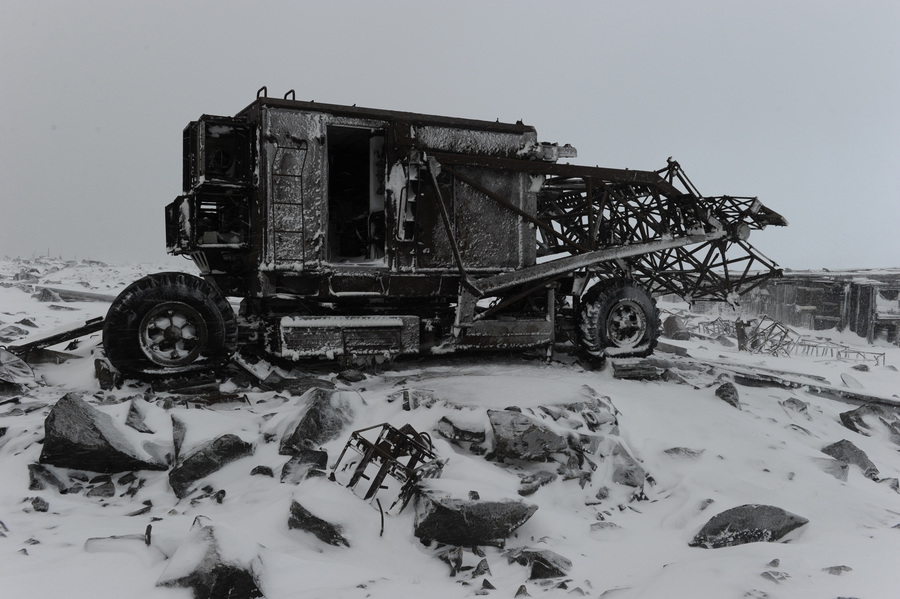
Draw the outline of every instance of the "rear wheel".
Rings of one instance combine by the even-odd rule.
[[[107,358],[123,374],[141,377],[149,377],[190,371],[218,365],[235,351],[237,340],[237,322],[232,308],[217,289],[202,279],[185,273],[166,272],[150,275],[131,284],[116,298],[108,311],[104,325],[103,343]]]
[[[660,325],[659,313],[654,300],[648,293],[634,283],[620,279],[602,281],[587,291],[583,298],[579,324],[580,342],[583,349],[595,356],[607,355],[621,357],[634,356],[641,357],[650,355],[657,344]]]

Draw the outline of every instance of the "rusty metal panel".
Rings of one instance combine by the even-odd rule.
[[[322,234],[326,228],[325,192],[326,154],[323,142],[325,133],[325,119],[323,115],[279,109],[270,109],[264,112],[261,140],[261,185],[270,185],[271,193],[266,194],[268,214],[271,220],[271,230],[263,261],[276,266],[281,263],[315,263],[322,259]]]
[[[454,197],[457,237],[463,261],[468,270],[489,269],[512,269],[534,265],[536,254],[533,231],[520,217],[464,182],[455,180]],[[460,167],[460,173],[512,202],[518,207],[532,214],[535,210],[536,196],[529,191],[530,177],[524,173],[500,172],[473,167]]]
[[[347,355],[394,355],[417,352],[419,348],[419,318],[411,316],[304,316],[300,317],[284,317],[278,322],[280,351],[275,352],[282,357],[292,359],[324,355],[332,358]]]
[[[506,321],[496,320],[488,320],[478,321],[466,328],[462,337],[453,339],[450,343],[456,350],[495,349],[514,349],[546,346],[553,341],[553,324],[545,319],[519,319]],[[439,347],[436,351],[441,352]]]
[[[440,215],[439,202],[442,198],[447,205],[452,233],[458,246],[464,267],[471,272],[493,272],[509,270],[534,265],[536,258],[534,235],[529,224],[514,212],[496,202],[468,182],[472,182],[507,200],[521,210],[534,214],[536,207],[536,195],[531,190],[531,176],[521,172],[498,171],[482,167],[461,167],[456,171],[468,181],[444,174],[437,177],[441,199],[430,186],[424,189],[417,208],[417,228],[418,234],[417,255],[418,267],[428,269],[432,268],[453,269],[456,265],[452,250],[452,243]]]
[[[534,134],[518,133],[486,132],[482,130],[453,127],[429,126],[416,126],[413,131],[413,138],[417,147],[428,150],[443,151],[456,153],[495,156],[513,158],[524,152],[529,139],[533,139]]]

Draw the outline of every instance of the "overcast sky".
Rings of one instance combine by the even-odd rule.
[[[0,255],[29,257],[43,254],[117,262],[152,261],[165,257],[163,207],[181,192],[181,129],[202,114],[233,115],[251,102],[263,84],[274,97],[294,88],[298,99],[486,119],[519,120],[535,126],[542,140],[574,144],[581,164],[656,170],[673,155],[704,195],[753,195],[788,218],[791,227],[755,233],[750,242],[785,268],[900,267],[900,1],[638,1],[542,2],[477,0],[358,2],[3,0],[0,39]]]

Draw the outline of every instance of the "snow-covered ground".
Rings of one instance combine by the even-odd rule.
[[[616,598],[890,598],[900,589],[900,494],[887,482],[875,482],[852,465],[845,481],[829,473],[823,447],[848,438],[874,461],[881,479],[900,478],[899,448],[884,429],[866,437],[843,426],[838,415],[858,406],[808,393],[805,388],[739,386],[741,410],[715,397],[716,386],[730,377],[726,364],[822,377],[835,388],[851,383],[858,392],[889,398],[900,396],[900,347],[883,347],[885,363],[857,371],[855,364],[828,357],[772,357],[742,353],[709,340],[668,342],[686,349],[690,359],[657,351],[689,384],[614,379],[611,366],[591,371],[571,360],[547,362],[514,356],[478,356],[400,361],[357,383],[340,382],[336,371],[315,370],[325,380],[360,394],[366,405],[341,437],[325,445],[332,466],[352,430],[386,422],[431,433],[439,457],[449,458],[442,477],[429,484],[456,494],[476,491],[484,499],[521,499],[539,509],[506,543],[506,549],[524,546],[550,549],[573,562],[565,583],[529,581],[527,569],[508,561],[502,548],[482,547],[491,572],[473,578],[469,569],[450,577],[450,568],[413,535],[413,507],[382,519],[377,508],[326,479],[311,479],[297,485],[280,483],[277,474],[289,457],[279,455],[276,439],[304,408],[299,395],[237,388],[247,402],[217,404],[190,413],[192,444],[226,430],[254,443],[255,452],[208,477],[207,484],[227,492],[221,502],[193,494],[178,500],[164,472],[139,472],[145,483],[138,488],[117,482],[114,497],[89,497],[85,491],[61,494],[54,489],[29,490],[29,465],[39,462],[45,417],[56,400],[72,390],[114,417],[121,416],[121,401],[148,391],[145,385],[128,384],[120,390],[102,391],[93,373],[100,342],[98,333],[70,351],[83,357],[58,365],[35,365],[36,382],[15,402],[0,396],[0,592],[0,597],[128,597],[135,599],[191,597],[191,590],[156,586],[198,515],[232,533],[236,554],[259,545],[262,589],[269,599],[297,597],[356,598],[514,596],[522,584],[532,597],[574,595]],[[609,399],[617,410],[621,439],[651,477],[638,500],[633,488],[611,483],[602,461],[588,484],[562,477],[527,497],[517,495],[523,470],[487,460],[443,439],[434,429],[443,415],[476,419],[486,410],[515,406],[553,423],[539,407],[576,402],[590,391]],[[113,295],[133,280],[158,269],[151,265],[116,267],[96,263],[5,259],[0,262],[0,333],[12,324],[33,334],[106,313],[105,302],[42,302],[13,284],[13,275],[33,269],[41,285]],[[774,505],[810,520],[785,543],[753,543],[718,549],[689,547],[690,540],[713,515],[743,504]],[[287,525],[291,500],[301,496],[342,526],[350,547],[333,547]],[[409,412],[392,398],[401,390],[420,390],[434,399]],[[150,396],[160,428],[166,428],[161,395]],[[152,524],[152,544],[109,536],[142,535]],[[271,467],[276,477],[249,475],[259,465]],[[474,566],[482,559],[466,549],[463,565]],[[33,509],[36,495],[50,504],[46,513]],[[862,339],[832,334],[869,351]],[[607,499],[595,498],[602,485],[611,488]],[[481,589],[486,577],[496,590]]]

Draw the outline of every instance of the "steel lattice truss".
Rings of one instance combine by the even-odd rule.
[[[713,299],[733,301],[779,271],[777,265],[762,255],[745,241],[750,231],[770,225],[785,225],[787,221],[754,198],[730,197],[701,197],[676,163],[671,161],[666,169],[652,173],[587,169],[584,176],[548,179],[538,196],[538,219],[553,228],[537,228],[538,251],[540,255],[576,254],[604,247],[623,246],[707,234],[711,238],[699,244],[669,248],[616,261],[598,263],[594,269],[601,274],[627,274],[642,283],[652,293],[673,293],[688,299]],[[714,238],[717,230],[724,231],[724,235]]]

